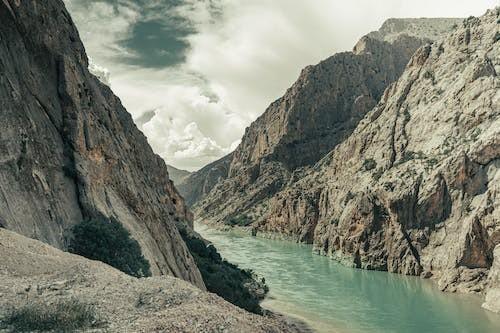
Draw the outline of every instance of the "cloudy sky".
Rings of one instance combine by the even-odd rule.
[[[499,0],[216,0],[64,0],[77,25],[90,57],[103,71],[109,71],[111,86],[146,135],[154,150],[170,164],[183,169],[195,170],[233,150],[247,127],[274,100],[281,96],[298,76],[301,69],[307,65],[316,63],[336,52],[350,50],[360,36],[379,27],[385,19],[392,17],[463,17],[482,14],[487,9],[500,4]]]

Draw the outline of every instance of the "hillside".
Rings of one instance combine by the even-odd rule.
[[[185,199],[188,206],[191,206],[206,195],[220,182],[227,178],[232,157],[232,153],[208,165],[197,171],[192,173],[181,181],[177,186],[179,191]]]
[[[180,183],[187,177],[192,173],[190,172],[185,170],[179,169],[167,164],[167,168],[169,175],[169,177],[173,182],[176,186]]]
[[[76,302],[87,305],[95,312],[96,322],[91,323],[94,327],[85,331],[98,332],[237,332],[247,333],[262,332],[309,332],[303,326],[290,322],[279,316],[274,315],[260,316],[249,313],[227,302],[213,294],[203,291],[184,281],[170,276],[162,276],[138,279],[127,275],[104,264],[61,251],[35,240],[29,239],[4,229],[0,229],[0,277],[2,281],[0,288],[0,330],[2,332],[2,321],[12,309],[21,309],[25,306],[42,305],[48,309],[52,309],[51,304],[72,304]],[[66,308],[67,316],[71,316],[70,309]]]

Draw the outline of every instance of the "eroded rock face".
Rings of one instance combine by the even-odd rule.
[[[194,212],[198,217],[211,221],[222,222],[239,214],[245,214],[256,220],[267,207],[262,206],[265,201],[303,175],[304,169],[314,164],[337,145],[347,139],[361,120],[377,103],[387,86],[399,78],[413,53],[421,46],[429,41],[423,27],[433,22],[442,29],[432,30],[431,36],[441,31],[450,31],[455,20],[427,20],[411,20],[413,24],[379,31],[363,37],[350,52],[339,53],[314,66],[305,67],[297,81],[284,96],[273,103],[246,131],[241,143],[232,156],[226,178],[212,186],[209,191],[198,191],[199,187],[193,180],[196,173],[181,186],[181,192],[189,198],[187,203],[194,204]],[[299,213],[288,217],[308,226],[314,225],[314,221]],[[314,226],[309,230],[299,232],[299,240],[312,241]],[[419,25],[423,29],[417,34],[410,35]],[[191,188],[190,194],[184,188]],[[196,191],[197,195],[191,196]]]
[[[356,267],[436,278],[442,290],[479,293],[491,287],[486,307],[497,308],[496,295],[497,282],[496,269],[488,273],[494,259],[493,250],[500,242],[500,78],[499,9],[494,9],[480,18],[469,18],[447,37],[417,50],[400,79],[388,87],[377,106],[362,119],[354,132],[313,167],[267,202],[267,208],[253,226],[259,232],[284,233],[303,241],[312,242],[318,252]]]
[[[485,302],[482,306],[487,309],[494,312],[500,313],[500,245],[497,245],[494,251],[494,260],[489,272],[488,279],[488,283],[489,287],[486,293]]]
[[[83,219],[99,215],[112,216],[122,223],[141,246],[143,253],[150,263],[154,275],[169,274],[182,278],[204,288],[201,276],[175,226],[175,220],[192,220],[192,216],[169,178],[164,161],[153,153],[146,140],[112,91],[88,71],[88,60],[76,29],[61,0],[34,1],[1,0],[0,5],[0,145],[0,222],[3,227],[62,249],[66,248],[66,237],[71,227]]]
[[[232,332],[251,333],[288,332],[295,333],[311,331],[304,325],[276,315],[261,316],[249,313],[225,301],[214,294],[203,291],[184,281],[170,276],[161,276],[138,279],[127,275],[105,264],[60,251],[48,245],[0,228],[0,294],[0,318],[4,318],[13,309],[20,309],[29,304],[50,304],[71,300],[94,306],[99,322],[97,328],[85,331],[99,332]],[[3,326],[0,331],[5,331]]]

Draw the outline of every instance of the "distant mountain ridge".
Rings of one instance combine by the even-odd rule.
[[[176,185],[183,197],[185,198],[187,205],[192,206],[199,200],[205,196],[220,182],[227,178],[232,157],[232,153],[220,159],[207,165],[206,166],[184,178],[181,182]]]
[[[385,21],[379,30],[372,32],[367,35],[369,37],[387,41],[392,41],[398,38],[399,35],[404,34],[414,37],[421,38],[427,38],[433,40],[439,39],[450,32],[450,28],[453,29],[461,25],[463,19],[451,18],[392,18]]]
[[[179,169],[167,164],[168,174],[169,172],[169,177],[173,182],[176,186],[180,183],[187,177],[192,173],[186,170]]]

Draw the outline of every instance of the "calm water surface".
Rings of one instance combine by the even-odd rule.
[[[214,244],[223,257],[243,268],[253,269],[257,274],[265,277],[270,289],[269,297],[261,304],[266,308],[300,318],[319,332],[358,333],[362,332],[429,333],[433,332],[446,333],[456,332],[465,333],[500,333],[500,316],[481,309],[481,298],[474,296],[466,296],[440,292],[431,281],[381,272],[365,271],[345,267],[325,257],[312,254],[310,246],[296,244],[289,242],[269,240],[236,233],[218,231],[197,223],[194,228],[203,236]]]

